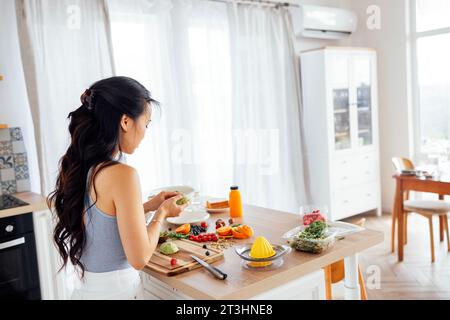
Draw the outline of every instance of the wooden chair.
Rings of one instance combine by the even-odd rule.
[[[433,231],[433,216],[438,216],[440,223],[440,241],[444,241],[444,228],[446,233],[448,251],[450,251],[450,245],[448,221],[448,212],[450,212],[450,203],[443,201],[443,196],[439,196],[439,200],[409,200],[409,192],[405,192],[403,206],[406,213],[405,215],[404,232],[404,243],[407,244],[407,218],[409,213],[414,212],[419,214],[427,218],[429,223],[431,254],[431,261],[435,262],[434,238]],[[398,158],[396,157],[391,159],[395,169],[399,173],[403,170],[414,170],[414,165],[411,160],[404,158]],[[393,209],[392,220],[392,230],[391,249],[393,253],[395,250],[395,226],[398,219]]]
[[[325,284],[326,300],[332,300],[332,284],[337,283],[343,280],[345,276],[345,271],[344,260],[342,259],[323,268],[325,276]],[[360,289],[361,300],[367,300],[367,294],[364,281],[360,267],[358,265],[358,278]],[[365,222],[364,218],[355,223],[355,224],[360,226],[364,226]]]

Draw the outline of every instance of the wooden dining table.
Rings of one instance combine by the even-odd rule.
[[[398,261],[400,262],[404,260],[405,228],[405,217],[406,213],[403,206],[404,196],[405,192],[410,191],[433,193],[438,195],[439,199],[443,200],[445,195],[450,195],[450,175],[435,176],[430,178],[424,177],[402,175],[400,174],[396,174],[392,177],[396,180],[396,187],[394,203],[393,214],[397,216],[398,220],[398,237],[397,241],[398,247]],[[440,234],[441,242],[443,239],[443,222],[440,218]]]

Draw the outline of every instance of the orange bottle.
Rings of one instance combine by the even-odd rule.
[[[233,218],[238,218],[242,217],[242,204],[240,190],[239,192],[238,186],[232,186],[230,189],[229,197],[230,217]]]

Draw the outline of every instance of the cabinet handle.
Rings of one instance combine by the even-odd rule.
[[[371,170],[370,172],[369,170],[365,172],[366,175],[370,175],[371,174]]]
[[[0,250],[2,250],[13,247],[20,245],[25,243],[25,239],[26,238],[22,237],[20,238],[6,242],[2,243],[0,243]]]
[[[348,179],[348,178],[349,177],[345,176],[340,179],[343,181],[344,181]]]
[[[367,193],[366,195],[367,197],[371,197],[373,195],[371,193]]]
[[[344,204],[348,204],[349,202],[349,200],[344,200],[343,202]]]

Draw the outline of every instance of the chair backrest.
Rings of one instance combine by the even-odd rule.
[[[393,165],[396,171],[396,172],[400,172],[403,170],[414,170],[414,165],[412,161],[406,158],[397,157],[393,157],[392,160]]]

